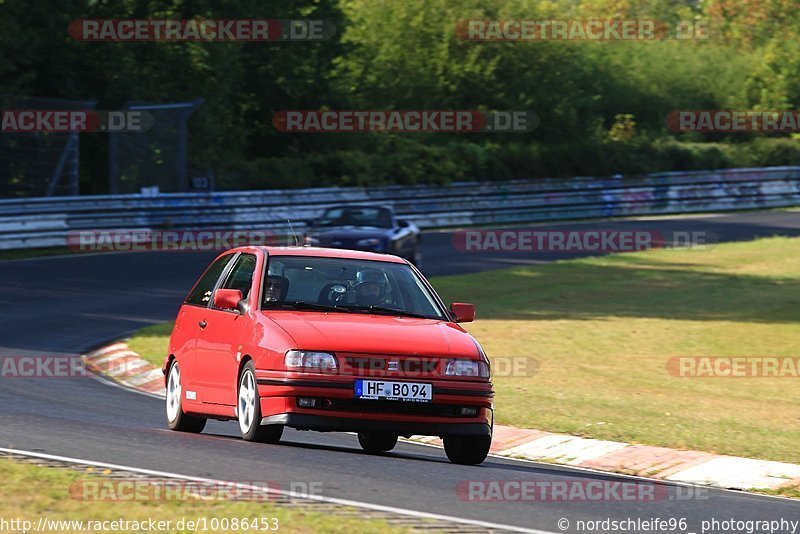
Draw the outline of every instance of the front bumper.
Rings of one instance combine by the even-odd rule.
[[[313,396],[317,390],[323,390],[352,393],[354,389],[353,380],[361,378],[368,378],[359,376],[333,380],[308,377],[289,377],[265,376],[259,371],[257,378],[260,393],[263,385],[281,389],[264,392],[269,395],[277,393],[291,393],[300,396]],[[453,380],[432,380],[426,377],[409,379],[404,380],[433,383],[433,393],[438,399],[442,396],[449,397],[469,397],[491,399],[494,393],[490,382],[469,382]],[[373,379],[403,381],[403,378],[390,376],[373,377]]]
[[[376,431],[388,431],[404,436],[416,434],[437,436],[460,435],[491,435],[493,415],[493,385],[487,381],[474,381],[415,378],[406,380],[426,382],[432,384],[433,400],[427,403],[357,399],[354,394],[354,380],[359,376],[311,376],[300,374],[289,376],[279,372],[257,371],[257,379],[261,401],[262,424],[279,424],[304,430],[361,432]],[[314,407],[301,406],[297,403],[300,397],[316,399]],[[390,380],[404,380],[399,377],[386,378]]]
[[[348,432],[389,432],[403,436],[424,435],[444,437],[449,436],[491,436],[491,422],[455,423],[402,422],[394,421],[361,419],[348,417],[294,413],[283,413],[262,418],[261,425],[284,425],[300,430]]]

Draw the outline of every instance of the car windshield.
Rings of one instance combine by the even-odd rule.
[[[317,223],[320,226],[343,226],[347,225],[387,228],[392,228],[392,219],[390,211],[386,208],[374,207],[339,207],[327,209]]]
[[[447,316],[432,293],[408,264],[357,259],[270,255],[262,299],[262,309],[286,309],[351,313],[371,313],[447,320]]]

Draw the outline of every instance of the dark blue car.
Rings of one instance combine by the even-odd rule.
[[[388,253],[403,257],[418,266],[421,259],[421,238],[419,228],[412,222],[396,218],[392,208],[378,206],[348,205],[328,208],[321,217],[308,222],[309,226],[305,236],[305,244],[313,246],[359,250]]]

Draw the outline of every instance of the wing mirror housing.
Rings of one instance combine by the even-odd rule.
[[[458,323],[471,322],[475,319],[475,308],[473,304],[469,303],[452,303],[450,310],[454,318],[454,322]]]
[[[217,289],[214,295],[213,304],[216,308],[231,310],[237,310],[242,311],[239,307],[239,302],[242,301],[242,292],[237,289]]]

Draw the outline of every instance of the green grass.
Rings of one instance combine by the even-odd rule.
[[[750,242],[723,244],[707,250],[658,250],[540,264],[474,274],[435,278],[431,280],[446,301],[475,302],[478,320],[465,326],[493,357],[533,357],[539,366],[527,376],[495,376],[497,423],[591,437],[800,463],[799,378],[677,378],[666,371],[668,358],[679,356],[800,356],[800,239],[772,238]],[[160,364],[165,351],[170,324],[146,328],[131,339],[131,347]]]
[[[132,350],[138,353],[146,360],[159,369],[162,365],[168,349],[168,343],[174,321],[170,321],[164,323],[148,326],[141,329],[131,336],[127,343]]]
[[[756,490],[757,492],[762,493],[769,495],[780,496],[790,498],[800,499],[800,484],[795,484],[786,486],[776,489],[766,489]]]
[[[92,500],[86,501],[73,498],[70,487],[96,475],[59,468],[41,467],[7,459],[0,459],[0,517],[6,519],[21,518],[32,522],[34,529],[40,516],[53,520],[114,520],[141,521],[149,519],[172,521],[173,529],[160,532],[189,532],[174,528],[179,519],[221,518],[278,518],[279,532],[309,533],[380,532],[406,532],[382,521],[346,518],[328,514],[308,513],[267,503],[251,501],[199,500]],[[248,532],[244,529],[236,530],[216,530],[216,532]],[[58,532],[77,532],[62,527]]]
[[[800,239],[773,238],[750,242],[719,245],[709,250],[661,250],[582,259],[437,279],[434,284],[446,300],[474,301],[479,320],[466,326],[493,356],[535,357],[539,365],[534,376],[496,377],[496,421],[501,423],[584,436],[787,461],[800,462],[800,418],[796,409],[800,401],[798,378],[678,378],[666,372],[667,359],[677,356],[799,356],[800,322]]]

